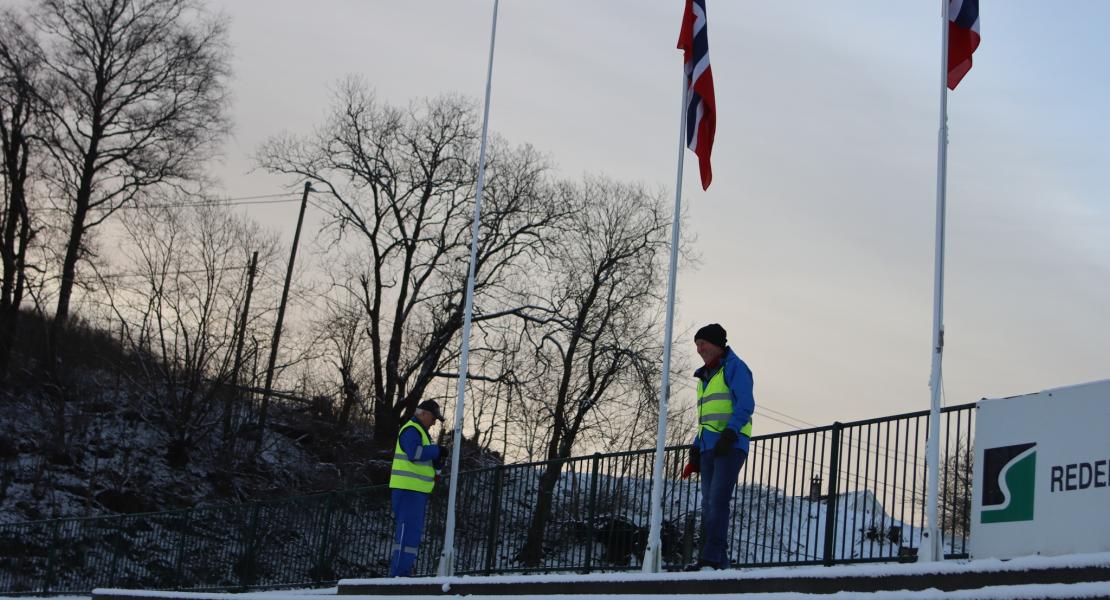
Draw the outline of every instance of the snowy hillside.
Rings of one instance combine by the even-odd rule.
[[[303,584],[349,577],[380,577],[386,574],[393,527],[387,489],[378,487],[233,506],[88,521],[66,521],[58,527],[0,527],[0,591],[30,591],[44,587],[44,577],[51,577],[50,590],[83,591],[97,587],[197,588]],[[553,518],[546,528],[542,564],[527,565],[517,556],[526,539],[538,491],[538,467],[503,468],[498,501],[494,500],[496,468],[462,474],[459,493],[458,572],[483,572],[618,570],[637,568],[647,538],[649,480],[600,476],[590,482],[584,474],[567,474],[556,489]],[[736,493],[731,554],[735,565],[815,562],[822,560],[827,500],[791,496],[770,487],[741,486]],[[896,559],[910,540],[917,541],[920,532],[891,517],[870,492],[837,495],[837,534],[834,548],[838,557]],[[671,569],[688,561],[697,545],[699,495],[696,482],[668,480],[664,529],[665,562]],[[442,486],[434,495],[417,573],[434,574],[442,540],[446,494]],[[899,530],[897,541],[874,532]]]

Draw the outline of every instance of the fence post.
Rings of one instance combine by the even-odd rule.
[[[316,564],[314,578],[318,582],[324,581],[324,574],[326,573],[327,561],[327,551],[330,540],[330,531],[337,493],[333,492],[327,496],[320,547]]]
[[[43,593],[49,593],[53,585],[54,581],[55,567],[58,544],[60,535],[59,530],[61,526],[61,520],[56,520],[52,529],[51,543],[48,551],[47,568],[43,584]]]
[[[180,521],[178,525],[179,531],[177,553],[175,559],[174,571],[175,577],[175,584],[179,587],[184,587],[185,582],[183,565],[182,564],[184,555],[185,539],[189,515],[191,511],[186,510],[181,513]]]
[[[109,587],[118,587],[119,565],[121,556],[124,552],[124,520],[121,518],[114,519],[110,517],[107,519],[98,519],[98,521],[107,524],[113,524],[118,523],[119,525],[111,545],[113,551],[108,580]]]
[[[843,425],[839,422],[835,422],[832,426],[832,434],[830,460],[828,476],[828,497],[826,505],[825,533],[823,559],[824,565],[829,566],[835,564],[835,544],[838,485],[840,438]]]
[[[599,473],[599,465],[601,454],[595,452],[591,460],[591,474],[589,491],[588,495],[587,526],[588,536],[586,542],[585,565],[584,563],[585,572],[589,573],[592,569],[593,555],[595,540],[595,524],[596,514],[597,492]]]
[[[256,544],[259,515],[261,503],[256,501],[253,505],[247,531],[247,542],[243,559],[244,568],[242,570],[240,585],[244,588],[254,584],[256,565]]]
[[[497,534],[499,530],[499,520],[501,509],[501,498],[503,483],[504,465],[502,464],[497,466],[495,472],[494,489],[492,495],[493,503],[491,509],[490,520],[488,529],[485,562],[485,574],[489,576],[492,572],[496,558],[496,552],[498,544]]]

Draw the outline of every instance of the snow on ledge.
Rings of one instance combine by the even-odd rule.
[[[682,573],[671,572],[663,573],[617,572],[589,574],[502,575],[488,576],[471,575],[449,577],[346,579],[340,581],[338,586],[458,584],[469,583],[502,584],[577,582],[707,580],[736,579],[876,577],[900,575],[949,574],[972,572],[1011,572],[1032,570],[1110,566],[1110,552],[1053,556],[1029,556],[1006,560],[994,559],[952,560],[930,563],[883,563],[840,565],[830,567],[818,566],[733,569],[718,571]]]
[[[319,589],[277,590],[233,593],[223,592],[202,592],[160,591],[137,589],[96,588],[91,592],[92,596],[159,598],[182,600],[205,600],[232,596],[236,598],[258,597],[263,598],[278,597],[282,600],[321,600],[320,595],[333,595],[337,593],[337,587]]]

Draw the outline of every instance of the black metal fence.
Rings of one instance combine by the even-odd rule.
[[[163,589],[228,589],[317,585],[342,578],[385,576],[393,527],[388,488],[381,486],[266,502],[138,515],[0,524],[0,593],[86,592],[99,586]],[[737,567],[912,560],[920,543],[924,521],[926,410],[922,412],[755,437],[733,501],[730,556]],[[652,449],[489,468],[459,474],[456,573],[616,570],[638,568],[647,537],[653,453]],[[969,452],[975,404],[944,408],[941,426],[941,520],[944,550],[949,557],[966,557],[971,503]],[[698,481],[678,478],[687,456],[684,448],[669,448],[665,456],[662,546],[665,568],[677,568],[696,556],[700,526]],[[416,567],[417,574],[434,574],[442,547],[446,494],[440,485],[430,503],[425,538]],[[531,558],[520,555],[534,516],[542,473],[553,468],[560,471],[553,490],[551,518],[543,524],[542,553]]]

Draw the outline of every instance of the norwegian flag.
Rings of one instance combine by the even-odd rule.
[[[949,18],[948,71],[947,84],[949,89],[954,90],[959,83],[972,67],[972,55],[980,43],[979,0],[949,0]]]
[[[677,48],[683,50],[687,86],[686,95],[686,146],[697,155],[703,189],[707,189],[713,179],[710,158],[715,132],[716,115],[713,82],[708,51],[707,26],[705,0],[687,0]]]

